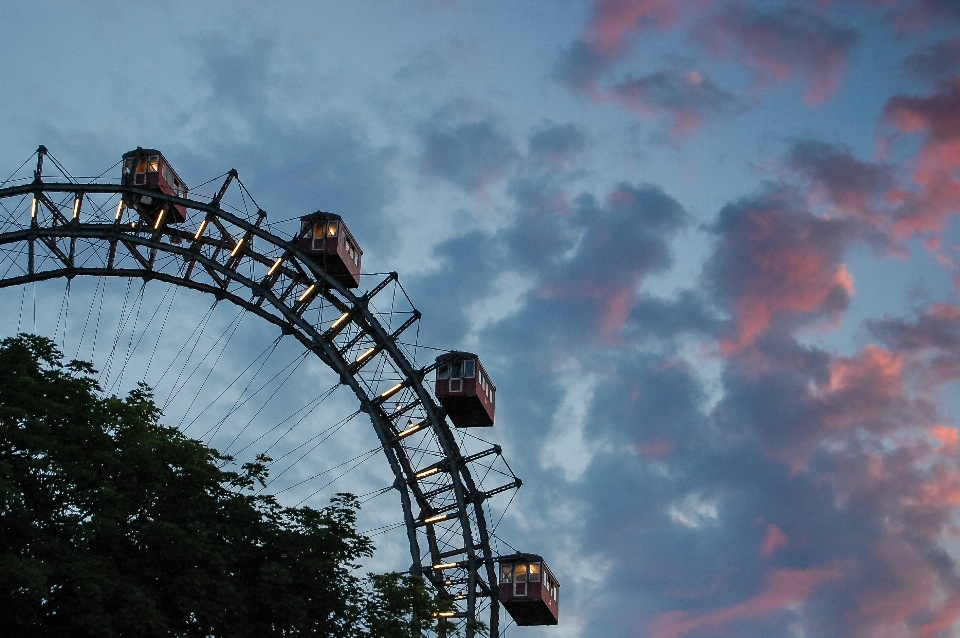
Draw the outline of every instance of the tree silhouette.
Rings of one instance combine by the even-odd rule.
[[[142,384],[125,398],[104,396],[89,362],[66,362],[52,341],[42,337],[22,335],[0,341],[0,633],[5,636],[58,637],[168,636],[201,637],[304,636],[405,638],[435,627],[435,615],[450,605],[433,597],[419,577],[402,574],[357,576],[357,561],[372,554],[373,544],[356,530],[357,499],[342,493],[323,509],[285,507],[255,488],[264,485],[269,459],[262,457],[231,472],[231,459],[163,424],[149,388]]]

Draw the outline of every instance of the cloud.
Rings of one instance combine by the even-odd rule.
[[[558,124],[547,121],[539,126],[533,128],[529,134],[528,143],[530,159],[537,164],[546,164],[553,168],[561,168],[574,164],[581,158],[587,147],[586,135],[581,126],[573,124]]]
[[[579,39],[562,51],[554,66],[553,77],[572,90],[596,95],[596,87],[600,76],[613,66],[628,49],[629,40],[638,33],[653,28],[668,29],[676,23],[681,13],[696,13],[708,5],[712,0],[686,0],[682,2],[667,0],[594,0],[593,15],[583,38]]]
[[[704,118],[729,114],[739,110],[737,101],[732,95],[721,89],[710,80],[695,72],[683,74],[661,71],[643,77],[627,79],[612,86],[610,91],[623,105],[648,117],[666,115],[671,122],[674,134],[683,134],[699,127]]]
[[[593,18],[589,29],[594,41],[596,49],[601,52],[618,52],[624,48],[626,38],[632,33],[645,28],[654,27],[668,28],[678,20],[678,8],[685,4],[703,5],[707,2],[673,2],[669,0],[596,0]]]
[[[949,216],[960,211],[960,102],[960,77],[941,85],[937,92],[921,97],[897,96],[888,101],[884,109],[884,118],[898,133],[910,135],[914,134],[922,136],[922,145],[912,176],[912,188],[898,189],[887,196],[899,208],[894,232],[900,237],[908,237],[917,232],[941,232]]]
[[[586,93],[600,99],[600,93],[597,86],[600,77],[617,61],[617,56],[595,50],[590,44],[581,40],[577,40],[560,52],[559,56],[554,63],[551,76],[572,91]]]
[[[789,538],[776,524],[768,524],[766,534],[763,540],[761,551],[761,556],[768,558],[774,555],[776,551],[789,545]]]
[[[670,2],[666,0],[595,0],[593,16],[584,36],[562,51],[554,64],[552,77],[571,90],[587,94],[597,101],[616,101],[623,107],[651,117],[666,113],[674,133],[684,133],[699,127],[704,117],[729,113],[736,110],[736,101],[727,93],[696,71],[682,72],[667,70],[637,75],[609,82],[602,82],[629,51],[632,37],[654,28],[665,30],[672,28],[682,17],[699,15],[713,0],[689,0],[682,2]]]
[[[910,358],[913,367],[928,387],[940,387],[944,384],[960,378],[960,307],[943,303],[934,303],[918,315],[913,322],[900,318],[888,318],[880,320],[869,320],[864,324],[870,332],[889,348]]]
[[[753,76],[755,85],[764,86],[775,82],[781,84],[798,79],[806,85],[804,100],[808,105],[815,106],[826,102],[839,87],[846,70],[851,51],[861,41],[857,30],[834,26],[822,17],[796,7],[787,7],[774,12],[766,12],[741,3],[730,6],[716,17],[700,27],[700,37],[713,50],[743,65]]]
[[[245,113],[264,108],[270,99],[271,91],[278,78],[272,66],[279,44],[270,38],[258,36],[237,40],[231,39],[222,34],[197,41],[195,45],[199,50],[199,78],[208,90],[212,105],[221,108],[227,107]]]
[[[699,615],[693,615],[680,611],[669,612],[654,619],[651,623],[651,638],[677,638],[705,628],[717,629],[737,620],[757,618],[777,611],[791,604],[797,604],[808,598],[814,590],[826,583],[840,579],[844,576],[844,569],[839,563],[823,567],[803,570],[793,569],[782,569],[773,571],[768,577],[764,590],[748,600],[730,607]]]
[[[847,243],[854,235],[854,229],[846,222],[815,217],[803,208],[789,192],[780,191],[730,204],[721,211],[718,221],[710,228],[720,239],[719,247],[703,271],[706,282],[715,292],[718,300],[732,312],[734,333],[723,340],[724,351],[730,353],[742,350],[772,328],[781,329],[806,324],[815,319],[835,318],[845,309],[853,291],[853,280],[842,260]]]
[[[422,124],[418,131],[423,150],[420,160],[420,173],[446,180],[462,188],[472,191],[478,189],[502,176],[518,155],[513,143],[505,134],[496,120],[488,118],[477,121],[454,124],[445,124],[441,115]]]
[[[907,57],[903,64],[905,71],[925,80],[942,82],[952,79],[960,70],[960,39],[954,39],[941,41],[917,51]]]
[[[886,225],[886,207],[881,198],[895,185],[892,165],[861,161],[847,148],[815,140],[798,140],[789,150],[786,160],[788,167],[807,180],[816,199],[829,204],[842,214],[860,219],[878,227]]]
[[[535,292],[547,305],[569,306],[567,318],[578,324],[577,317],[592,327],[589,332],[608,342],[618,339],[636,302],[640,282],[645,275],[665,269],[670,263],[668,246],[664,239],[679,230],[688,218],[680,204],[657,187],[650,185],[635,186],[623,183],[608,193],[603,204],[598,203],[593,196],[585,194],[576,198],[574,212],[565,223],[575,242],[573,252],[543,274]],[[516,228],[524,238],[536,233],[541,226],[532,219],[526,219]]]
[[[944,22],[960,21],[960,6],[952,0],[847,0],[857,4],[872,5],[884,10],[888,17],[902,30],[906,32],[914,32],[933,28]]]

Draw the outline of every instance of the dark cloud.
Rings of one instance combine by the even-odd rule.
[[[590,31],[598,49],[602,51],[615,51],[623,49],[625,40],[638,31],[651,28],[672,26],[678,19],[679,13],[685,9],[696,10],[709,3],[709,0],[683,0],[679,1],[665,0],[595,0],[593,17],[590,26]]]
[[[960,121],[960,77],[940,85],[937,91],[925,96],[897,96],[888,101],[884,109],[884,120],[902,134],[921,134],[922,144],[912,177],[912,188],[902,188],[890,194],[889,199],[897,206],[894,232],[900,238],[908,238],[918,232],[937,233],[943,230],[950,215],[960,211]]]
[[[732,95],[721,89],[710,80],[693,71],[685,74],[661,71],[643,77],[628,79],[613,86],[610,90],[625,106],[651,117],[666,114],[672,122],[673,131],[683,133],[698,127],[704,118],[734,113],[740,110],[738,102]]]
[[[787,156],[788,165],[808,177],[813,182],[824,189],[830,200],[845,208],[863,208],[866,202],[881,194],[893,185],[893,177],[890,167],[882,164],[861,161],[854,156],[848,148],[814,140],[802,140],[793,145]]]
[[[525,388],[534,382],[529,370],[541,366],[550,370],[560,358],[591,350],[599,342],[618,339],[630,317],[643,276],[664,270],[671,264],[667,240],[688,221],[686,213],[677,202],[655,186],[620,184],[601,203],[587,193],[571,199],[544,179],[515,180],[509,190],[518,208],[515,224],[489,235],[477,233],[439,245],[440,269],[411,285],[411,292],[428,316],[443,316],[443,330],[435,333],[436,342],[455,342],[469,325],[470,300],[482,299],[492,291],[491,286],[501,274],[512,272],[533,283],[519,310],[483,330],[483,340],[491,353],[511,353],[499,371],[504,384],[519,383]],[[528,390],[551,397],[557,390],[553,376],[548,375],[536,382],[544,387]],[[529,422],[545,423],[543,417]],[[569,349],[556,349],[566,342]]]
[[[822,17],[797,7],[788,7],[775,11],[764,11],[745,4],[734,4],[700,27],[701,39],[716,52],[728,56],[746,67],[758,85],[764,85],[774,82],[783,83],[790,79],[798,79],[806,85],[804,100],[812,106],[827,101],[838,88],[845,72],[851,51],[860,41],[860,34],[854,29],[835,26]]]
[[[937,302],[918,315],[913,322],[900,318],[869,320],[865,324],[870,333],[882,343],[894,351],[908,355],[915,360],[918,372],[925,382],[935,387],[960,378],[960,307]]]
[[[221,33],[197,41],[199,69],[198,78],[202,85],[208,90],[211,108],[228,108],[247,113],[264,107],[278,78],[277,74],[271,70],[277,47],[275,42],[266,37],[254,36],[247,39],[232,39]]]
[[[943,81],[951,79],[960,73],[960,39],[953,39],[941,41],[918,51],[909,56],[904,62],[904,69],[909,73],[926,80]]]
[[[903,31],[911,32],[933,28],[944,21],[955,21],[960,20],[960,5],[953,0],[902,0],[898,2],[891,2],[887,0],[846,0],[855,4],[876,6]]]
[[[787,166],[805,179],[814,196],[847,218],[864,221],[879,231],[890,231],[890,207],[884,196],[897,186],[891,164],[877,162],[861,161],[847,148],[815,140],[802,140],[795,143],[788,152],[786,159]]]
[[[711,304],[705,299],[700,291],[684,290],[674,299],[663,299],[643,297],[637,302],[632,311],[630,329],[640,337],[648,335],[657,338],[674,338],[679,335],[689,333],[707,336],[719,334],[723,322],[716,315]]]
[[[189,175],[209,177],[236,167],[245,186],[257,195],[257,203],[267,211],[271,222],[295,218],[319,209],[342,214],[364,252],[364,271],[383,270],[376,265],[388,262],[392,253],[397,250],[395,222],[384,211],[396,196],[396,187],[387,167],[396,154],[395,149],[372,144],[365,126],[358,117],[335,110],[318,111],[306,118],[291,120],[275,107],[274,96],[288,94],[290,84],[282,66],[277,63],[278,43],[264,37],[227,39],[222,34],[196,42],[198,79],[207,97],[207,112],[191,125],[199,131],[194,145],[176,165],[190,186],[197,183]],[[274,229],[281,235],[291,235],[299,230],[295,221]],[[219,182],[206,187],[212,196]]]
[[[674,2],[663,0],[595,0],[593,15],[584,38],[578,40],[562,51],[554,65],[553,77],[573,91],[594,93],[599,79],[626,52],[628,40],[638,32],[654,27],[670,27],[678,20],[678,11],[685,9],[696,9],[710,1]]]
[[[582,127],[574,124],[558,124],[551,122],[546,122],[530,131],[528,141],[529,155],[535,164],[545,163],[558,168],[566,166],[574,162],[582,156],[586,149],[587,145],[586,135]]]
[[[616,61],[613,56],[594,50],[588,43],[578,40],[562,51],[555,62],[552,71],[552,78],[574,91],[588,93],[595,93],[598,80],[610,67]]]
[[[420,164],[422,174],[444,179],[467,190],[475,190],[503,175],[518,156],[512,140],[504,133],[496,120],[491,119],[455,124],[447,124],[439,121],[443,117],[439,116],[433,120],[423,123],[418,130],[423,148]]]
[[[704,269],[705,283],[713,290],[717,300],[731,313],[734,326],[733,333],[722,342],[729,353],[748,346],[757,338],[769,330],[788,330],[816,319],[834,318],[845,309],[853,292],[852,281],[843,262],[849,240],[855,237],[855,228],[847,222],[814,216],[804,208],[797,195],[783,189],[727,205],[711,229],[721,239],[717,250]]]

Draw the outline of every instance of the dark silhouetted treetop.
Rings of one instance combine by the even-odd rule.
[[[397,574],[357,576],[358,560],[371,555],[374,546],[355,527],[358,502],[352,495],[340,494],[322,509],[285,507],[256,489],[264,484],[268,459],[262,456],[232,472],[233,460],[163,424],[149,387],[140,385],[125,398],[103,395],[90,363],[67,362],[50,339],[22,335],[0,341],[0,633],[5,637],[225,637],[308,636],[406,638],[436,627],[433,615],[450,605],[435,599],[419,577]]]

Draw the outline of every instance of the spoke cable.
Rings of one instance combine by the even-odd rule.
[[[312,498],[328,487],[342,478],[350,472],[356,469],[361,465],[374,456],[375,453],[381,450],[379,446],[347,462],[346,462],[308,479],[297,484],[298,485],[318,477],[326,472],[351,462],[361,459],[321,487],[316,490],[305,498],[300,500],[295,506],[298,507],[308,500]]]
[[[172,367],[173,367],[185,349],[189,346],[191,342],[200,338],[216,307],[217,303],[216,300],[206,312],[202,319],[195,325],[191,333],[162,373],[154,387],[158,387]],[[163,409],[169,404],[169,400],[163,405]]]
[[[136,303],[130,305],[129,298],[132,287],[133,278],[128,276],[126,291],[123,304],[120,313],[120,317],[110,353],[105,363],[104,370],[101,374],[102,385],[106,386],[110,378],[111,371],[116,350],[120,338],[133,311],[133,307]],[[138,292],[138,299],[140,298]]]
[[[137,301],[135,302],[136,308],[136,313],[133,326],[130,331],[130,336],[123,364],[113,385],[116,387],[116,392],[120,391],[123,377],[135,347],[133,343],[137,330],[136,330],[141,314],[143,302],[145,296],[146,280],[142,282]],[[149,328],[149,323],[144,329],[144,331]],[[151,321],[155,314],[154,312],[151,316]]]
[[[169,286],[165,292],[164,297],[158,305],[158,310],[163,303],[168,293],[172,292],[169,299],[165,313],[158,332],[157,339],[152,350],[141,380],[145,383],[164,332],[172,306],[175,297],[179,288],[178,286]]]
[[[233,405],[224,416],[201,437],[209,443],[212,439],[219,431],[228,418],[238,409],[253,399],[258,394],[278,377],[289,369],[289,372],[278,388],[284,384],[306,359],[311,352],[307,350],[304,354],[297,357],[259,387],[256,391],[249,395],[241,401],[241,399],[252,384],[254,380],[252,379],[243,392],[238,396]],[[276,394],[276,389],[271,397]]]
[[[200,345],[200,339],[206,332],[209,321],[203,326],[203,330],[198,334],[191,347],[188,355],[183,359],[183,363],[177,376],[174,380],[166,401],[163,405],[164,409],[171,404],[178,394],[186,385],[186,380],[181,386],[180,382],[187,367],[193,361],[197,362],[193,369],[187,377],[188,382],[202,362],[206,361],[210,354],[217,346],[233,325],[243,317],[243,310],[240,310],[228,325],[227,331],[222,332],[203,357],[195,359],[193,355],[197,350]],[[212,318],[213,314],[211,311],[210,315]]]
[[[332,471],[361,459],[367,457],[380,450],[380,445],[350,459],[297,482],[275,492],[275,495],[278,495],[305,483],[320,477]]]
[[[238,450],[237,454],[241,453],[267,436],[302,412],[307,411],[271,445],[264,452],[265,455],[284,438],[288,435],[328,397],[341,385],[337,383],[329,389],[303,406],[287,417],[280,421]],[[227,448],[227,451],[233,445],[233,441]]]
[[[186,427],[183,427],[183,423],[188,415],[190,410],[196,400],[196,396],[185,411],[178,427],[183,431],[187,430],[221,398],[235,384],[259,361],[261,357],[269,351],[269,355],[264,359],[257,371],[252,377],[255,378],[274,352],[282,337],[282,335],[269,345],[253,360],[247,366],[230,384],[223,388],[219,395],[209,402],[198,415],[194,417]],[[213,371],[212,366],[200,387],[202,388]]]
[[[28,157],[7,179],[0,183],[0,187],[4,186],[13,179],[20,170],[29,163],[31,159],[35,157],[37,153],[35,152]]]
[[[290,464],[270,481],[270,483],[274,482],[332,436],[359,414],[359,410],[351,414],[332,426],[330,426],[313,437],[284,454],[272,462],[271,466],[288,456],[299,449],[321,437],[321,440]]]

